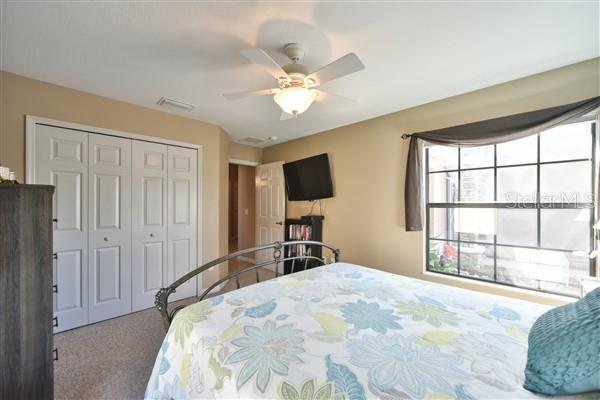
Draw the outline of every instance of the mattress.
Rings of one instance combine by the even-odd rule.
[[[371,398],[394,399],[514,399],[543,398],[522,388],[526,358],[528,331],[535,320],[548,307],[527,302],[489,295],[401,276],[346,263],[336,263],[270,280],[202,301],[182,309],[175,317],[159,351],[145,394],[147,399],[170,398],[182,399],[201,398],[362,399]],[[594,398],[594,393],[570,398]]]

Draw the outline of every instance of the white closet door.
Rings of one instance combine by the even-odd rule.
[[[131,312],[131,160],[131,140],[109,136],[93,134],[89,136],[89,219],[90,223],[89,238],[89,323],[95,322]]]
[[[164,285],[167,266],[167,146],[143,141],[133,140],[132,145],[132,164],[133,168],[132,185],[132,238],[132,299],[133,311],[153,307],[155,294]]]
[[[53,204],[54,231],[53,246],[57,256],[53,264],[53,280],[58,292],[54,294],[54,314],[57,318],[58,327],[54,327],[54,333],[88,324],[88,293],[87,244],[88,228],[87,199],[88,195],[88,133],[38,124],[36,125],[35,148],[35,163],[33,183],[55,185]]]
[[[185,274],[197,267],[197,231],[197,151],[192,149],[168,146],[168,234],[168,264],[166,280],[167,286]],[[176,300],[197,295],[196,277],[181,286],[177,290],[169,299]]]

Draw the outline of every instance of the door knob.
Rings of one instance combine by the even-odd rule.
[[[277,225],[283,225],[283,222],[281,221],[276,222]]]

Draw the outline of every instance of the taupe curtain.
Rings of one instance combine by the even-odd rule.
[[[566,121],[580,117],[600,107],[600,96],[590,99],[570,104],[524,113],[457,126],[424,132],[415,133],[410,136],[410,140],[406,171],[405,188],[405,222],[407,231],[422,231],[423,200],[421,160],[418,144],[419,139],[434,144],[456,146],[476,146],[496,144],[522,138],[556,126]]]

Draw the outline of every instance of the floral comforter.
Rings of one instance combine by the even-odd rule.
[[[387,399],[520,399],[541,397],[522,389],[528,331],[534,320],[548,307],[469,291],[400,276],[345,263],[337,263],[263,282],[188,306],[177,314],[162,344],[146,390],[146,398],[187,398],[354,399],[378,398]]]

